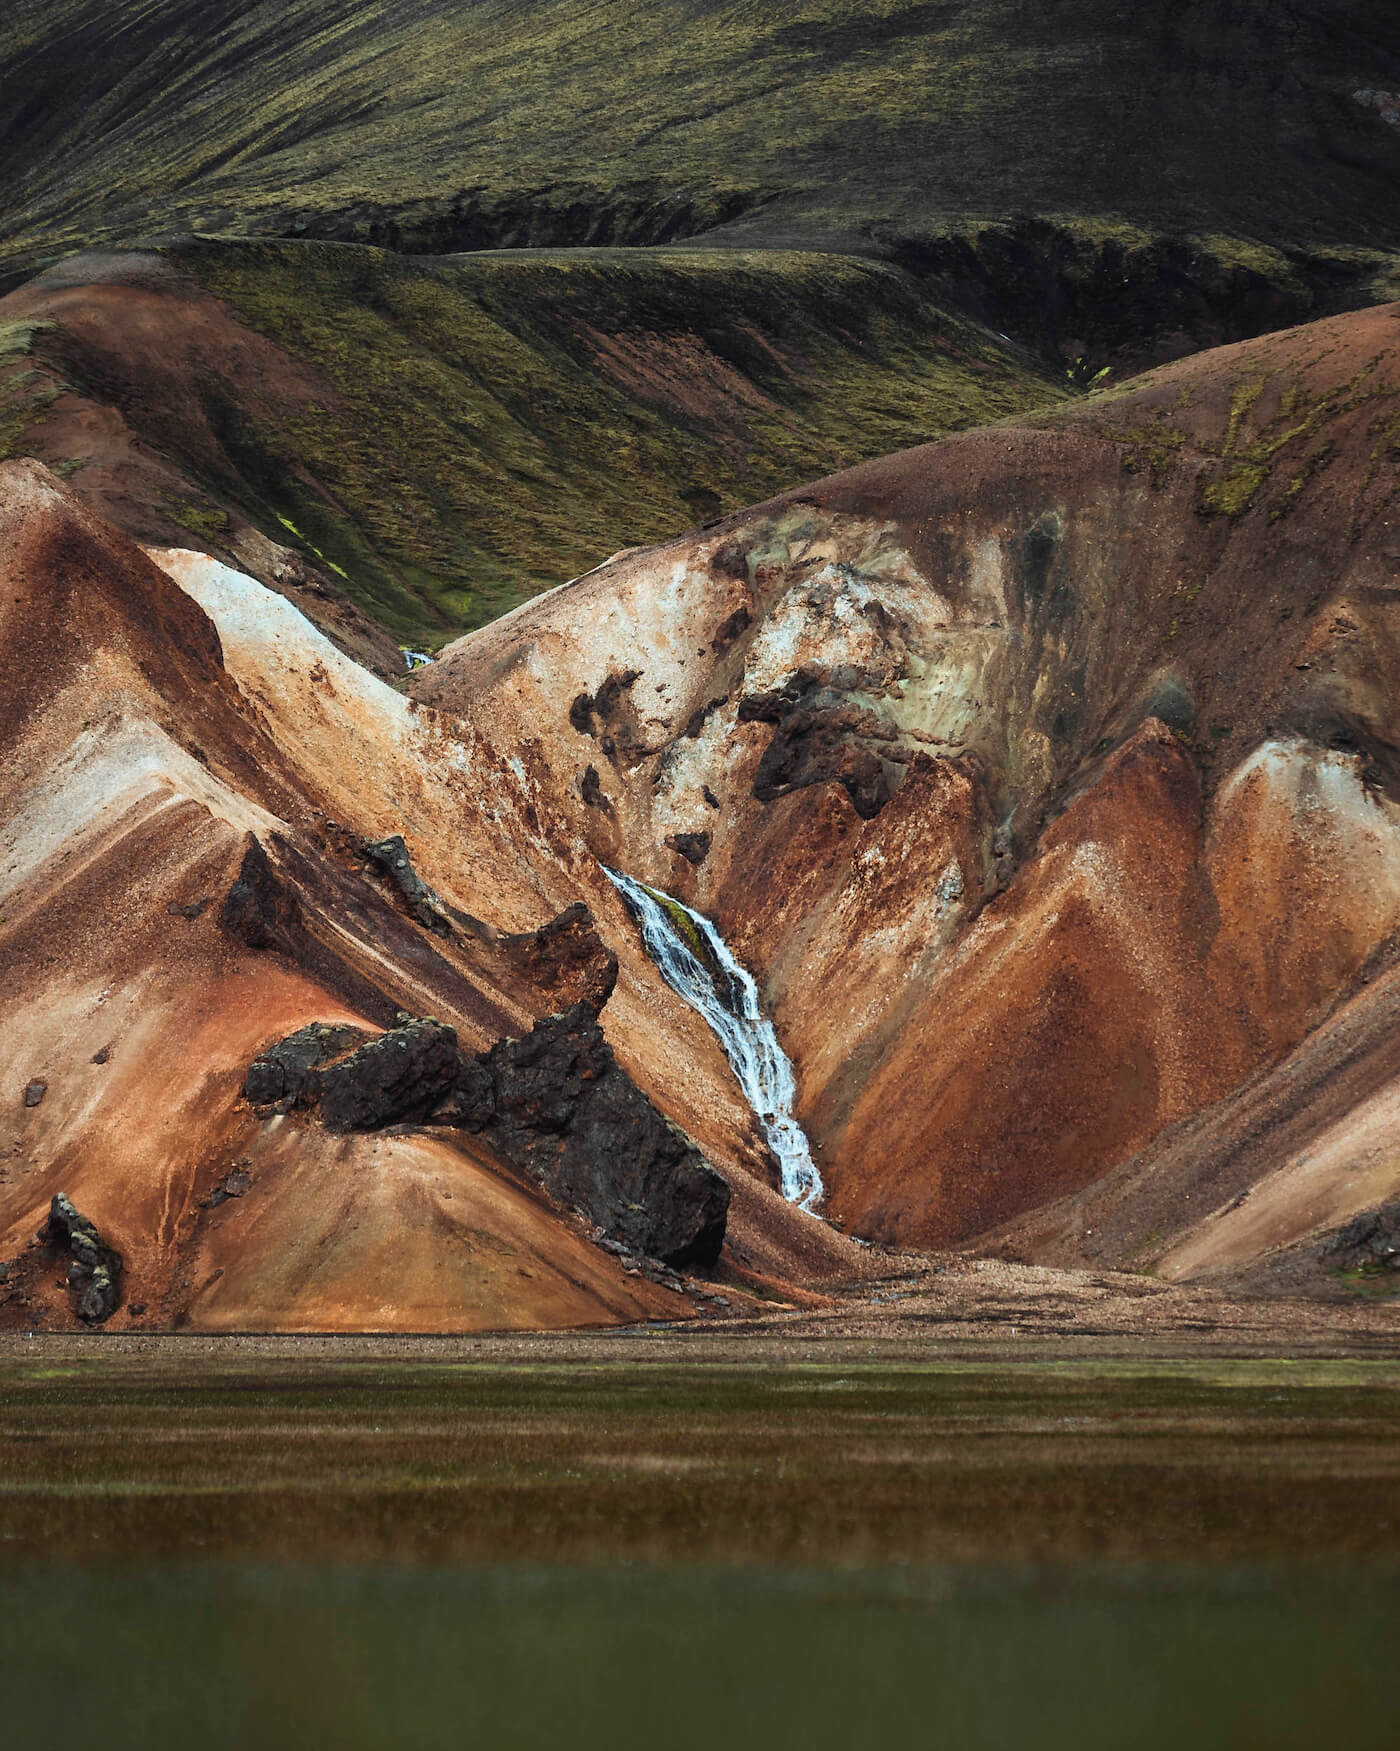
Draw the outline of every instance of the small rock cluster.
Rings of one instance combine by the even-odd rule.
[[[58,1193],[52,1199],[48,1221],[39,1238],[49,1244],[66,1249],[68,1255],[67,1286],[76,1298],[76,1311],[79,1318],[90,1324],[103,1323],[117,1308],[120,1301],[119,1283],[123,1267],[121,1256],[103,1243],[95,1224],[76,1210],[66,1194]]]
[[[1373,1272],[1400,1272],[1400,1200],[1359,1215],[1336,1231],[1323,1248],[1321,1256],[1324,1263],[1334,1269]]]

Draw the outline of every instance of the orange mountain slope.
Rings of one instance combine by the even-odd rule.
[[[29,1243],[62,1191],[123,1257],[125,1298],[116,1320],[204,1329],[467,1329],[607,1323],[691,1309],[673,1289],[632,1273],[475,1136],[415,1125],[338,1138],[297,1114],[260,1116],[239,1096],[245,1070],[259,1049],[310,1022],[353,1022],[373,1035],[403,1009],[452,1024],[464,1049],[478,1050],[574,1000],[589,971],[532,933],[578,898],[574,866],[588,856],[536,807],[537,780],[521,761],[397,694],[342,655],[283,598],[199,555],[160,554],[168,572],[70,497],[37,463],[0,468],[0,633],[6,646],[0,928],[7,1097],[0,1141],[0,1259],[9,1262],[0,1318],[68,1323],[70,1299]],[[669,1104],[723,1167],[756,1150],[749,1116],[708,1037],[635,951],[607,1017],[618,1046],[645,1037],[654,1075],[685,1065],[686,1096]],[[476,926],[443,939],[420,927],[348,849],[402,830],[436,892]],[[285,941],[250,947],[220,921],[253,837],[298,922]],[[759,1227],[743,1258],[760,1267],[782,1262],[788,1229],[812,1228],[818,1252],[839,1260],[843,1241],[758,1188],[735,1208],[731,1239]],[[233,1172],[251,1182],[236,1200],[217,1195]],[[604,916],[614,936],[628,931],[615,900]]]
[[[1028,423],[988,428],[861,466],[664,546],[627,553],[453,645],[402,697],[337,650],[289,601],[203,554],[136,548],[32,462],[0,468],[0,621],[9,677],[0,707],[0,1000],[7,1092],[0,1141],[0,1318],[72,1322],[71,1296],[32,1237],[61,1191],[124,1259],[117,1320],[210,1329],[473,1329],[615,1322],[694,1308],[685,1284],[595,1243],[599,1235],[476,1132],[417,1119],[338,1136],[312,1115],[254,1107],[240,1092],[253,1056],[312,1021],[391,1031],[401,1011],[446,1022],[469,1055],[583,999],[597,1003],[617,1064],[727,1179],[733,1197],[721,1276],[791,1296],[860,1269],[861,1252],[834,1227],[783,1203],[756,1123],[705,1023],[663,983],[602,866],[623,869],[707,912],[754,973],[798,1074],[799,1104],[837,1221],[859,1236],[909,1245],[969,1244],[1056,1264],[1154,1266],[1164,1277],[1317,1287],[1325,1237],[1400,1195],[1384,1127],[1397,1094],[1387,1020],[1400,988],[1400,626],[1397,622],[1398,307],[1389,305],[1202,355]],[[433,898],[425,920],[364,853],[396,833]],[[239,879],[266,885],[265,927],[239,931],[228,898]]]

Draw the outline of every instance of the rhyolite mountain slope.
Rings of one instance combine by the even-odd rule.
[[[0,1194],[4,1317],[71,1323],[74,1300],[34,1236],[61,1191],[123,1262],[117,1325],[413,1329],[594,1323],[695,1310],[697,1295],[610,1252],[555,1186],[614,1196],[620,1131],[563,1142],[593,1068],[613,1065],[664,1115],[723,1177],[731,1193],[721,1279],[789,1299],[861,1268],[863,1254],[830,1225],[781,1202],[770,1157],[711,1033],[660,978],[602,866],[620,867],[705,909],[752,968],[791,1057],[832,1220],[868,1240],[993,1247],[1039,1261],[1157,1269],[1164,1277],[1329,1290],[1384,1249],[1400,1177],[1384,1138],[1395,1100],[1400,924],[1397,307],[1387,305],[1203,355],[1026,421],[961,434],[832,476],[667,544],[623,555],[457,642],[398,694],[339,652],[284,598],[205,554],[136,547],[33,460],[0,467],[0,632],[7,656],[0,805],[0,1021],[9,1069]],[[282,1110],[247,1067],[313,1023],[331,1029],[333,1072],[356,1039],[440,1055],[375,1107],[371,1129],[344,1131],[312,1102]],[[527,1040],[532,1092],[507,1122],[467,1066],[508,1036]],[[601,1000],[602,1047],[567,1017]],[[433,1026],[453,1028],[463,1065],[452,1071]]]
[[[76,494],[139,541],[202,547],[288,594],[344,648],[385,674],[404,671],[396,644],[429,649],[625,547],[675,534],[815,474],[1066,397],[1064,373],[935,303],[908,273],[872,261],[778,252],[562,251],[415,263],[380,249],[334,245],[189,241],[157,250],[88,252],[0,298],[0,456],[32,454],[69,481]]]
[[[1202,355],[1040,420],[962,435],[820,481],[671,546],[619,560],[462,641],[413,680],[417,697],[470,717],[495,745],[515,747],[563,820],[598,856],[703,908],[759,976],[799,1075],[800,1105],[836,1214],[856,1233],[904,1243],[994,1242],[1060,1262],[1152,1263],[1181,1276],[1235,1268],[1344,1222],[1400,1193],[1400,1167],[1382,1142],[1397,1064],[1382,1050],[1400,1002],[1400,621],[1400,307],[1389,305]],[[1195,1129],[1126,1167],[1174,1124]],[[1263,1075],[1265,1093],[1211,1112]],[[1028,1214],[1079,1194],[1043,1221]]]
[[[1224,8],[1204,0],[963,0],[807,0],[791,5],[493,0],[335,1],[154,0],[136,11],[85,0],[16,0],[0,24],[0,152],[7,174],[0,252],[21,273],[76,247],[194,229],[331,237],[435,254],[482,247],[665,243],[695,237],[744,246],[856,250],[886,255],[957,282],[999,321],[1044,333],[1056,348],[1142,345],[1150,330],[1229,338],[1308,313],[1310,301],[1364,282],[1400,244],[1400,133],[1373,94],[1400,89],[1400,29],[1393,9],[1367,0],[1244,0]]]
[[[62,1193],[122,1263],[115,1329],[468,1329],[601,1324],[696,1311],[676,1278],[641,1272],[631,1253],[657,1250],[689,1268],[687,1235],[638,1248],[635,1216],[616,1206],[644,1146],[665,1182],[642,1191],[647,1216],[665,1215],[677,1169],[698,1192],[705,1265],[724,1205],[695,1145],[730,1183],[724,1279],[751,1286],[856,1269],[856,1249],[769,1190],[767,1155],[713,1040],[631,945],[621,971],[599,935],[628,947],[627,916],[603,882],[594,923],[577,902],[598,883],[590,854],[536,803],[537,783],[511,750],[491,748],[467,723],[418,707],[342,655],[282,596],[198,553],[144,552],[88,510],[36,462],[0,464],[0,629],[7,679],[0,701],[0,1005],[6,1088],[0,1143],[0,1324],[54,1327],[80,1317],[51,1245],[35,1238]],[[386,1042],[383,1059],[322,1105],[283,1102],[249,1066],[307,1027],[323,1027],[337,1065],[358,1040]],[[402,833],[433,902],[408,903],[394,860],[365,853]],[[450,1083],[472,1090],[473,1111],[443,1110]],[[443,1081],[443,1029],[467,1061]]]

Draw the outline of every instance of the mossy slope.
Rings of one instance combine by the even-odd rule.
[[[785,253],[630,251],[485,254],[426,264],[360,246],[196,239],[165,258],[223,301],[232,323],[259,332],[292,361],[280,385],[264,367],[254,390],[234,373],[232,341],[205,350],[183,384],[219,440],[218,459],[201,465],[172,411],[182,400],[119,379],[90,321],[81,349],[63,330],[39,335],[33,350],[115,405],[140,438],[185,466],[207,533],[218,506],[231,506],[270,536],[338,573],[344,588],[402,640],[433,644],[597,563],[622,546],[660,539],[842,466],[1059,398],[1066,388],[1015,348],[938,308],[899,269],[849,258]],[[61,462],[39,426],[15,445]],[[165,310],[172,325],[190,322],[190,304],[171,293]]]
[[[1400,245],[1400,133],[1352,93],[1400,86],[1400,36],[1393,13],[1369,0],[1243,0],[1225,9],[1202,0],[1064,0],[1051,8],[1032,0],[814,0],[758,8],[715,0],[506,3],[502,0],[337,0],[152,0],[138,12],[92,0],[16,0],[0,23],[0,87],[17,95],[0,124],[9,187],[0,252],[27,260],[92,241],[193,228],[349,237],[431,252],[494,244],[659,243],[719,229],[733,241],[881,250],[1026,214],[1068,216],[1075,226],[1223,236],[1291,247]]]

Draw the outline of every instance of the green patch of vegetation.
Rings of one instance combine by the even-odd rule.
[[[244,508],[267,528],[278,524],[344,579],[359,604],[403,642],[431,641],[495,617],[531,594],[587,569],[621,546],[664,538],[694,525],[697,503],[718,515],[859,461],[1067,396],[1067,388],[996,337],[932,304],[908,274],[873,262],[800,253],[603,251],[484,255],[424,266],[375,248],[204,240],[179,251],[179,260],[244,321],[285,349],[321,390],[246,404],[233,385],[206,387],[225,449],[240,467]]]
[[[1146,472],[1155,485],[1161,485],[1167,474],[1177,460],[1186,441],[1186,433],[1157,418],[1135,425],[1100,425],[1095,428],[1101,436],[1122,447],[1122,467],[1128,473]]]
[[[43,419],[45,409],[57,398],[58,388],[40,373],[20,364],[30,353],[36,336],[53,328],[54,323],[35,319],[0,323],[0,462],[22,452],[25,435],[31,426]]]
[[[1371,403],[1393,401],[1396,389],[1382,369],[1386,361],[1381,356],[1365,363],[1346,383],[1313,393],[1296,381],[1283,385],[1271,415],[1261,421],[1251,421],[1271,380],[1254,373],[1235,386],[1224,432],[1218,441],[1201,443],[1201,452],[1228,465],[1226,472],[1203,484],[1200,500],[1202,514],[1240,518],[1252,508],[1270,478],[1275,460],[1284,450],[1314,439],[1329,422]],[[1270,511],[1271,522],[1287,514],[1317,473],[1330,462],[1334,443],[1326,438],[1301,459]],[[1363,485],[1371,483],[1385,439],[1373,453]],[[1390,420],[1400,434],[1400,416],[1386,415],[1371,428],[1377,432]]]
[[[203,505],[193,501],[166,501],[165,514],[168,520],[207,542],[216,543],[228,533],[230,520],[227,512],[217,507]]]
[[[685,909],[673,898],[662,891],[639,883],[651,897],[666,913],[676,931],[698,957],[708,960],[708,952],[698,927]]]
[[[1400,1470],[1400,1373],[1394,1361],[1299,1359],[881,1361],[862,1343],[833,1342],[817,1364],[768,1353],[748,1364],[682,1332],[614,1340],[634,1353],[564,1360],[544,1341],[491,1357],[488,1339],[428,1361],[388,1346],[377,1358],[180,1345],[101,1355],[67,1369],[45,1339],[0,1360],[0,1545],[8,1563],[213,1558],[454,1563],[636,1561],[722,1564],[932,1562],[967,1556],[1003,1564],[1073,1557],[1236,1561],[1309,1556],[1392,1561],[1400,1552],[1400,1525],[1390,1508]]]
[[[1268,466],[1256,463],[1240,463],[1228,474],[1204,486],[1201,497],[1202,508],[1209,514],[1222,514],[1232,518],[1240,517],[1249,509],[1268,476]]]
[[[53,329],[56,325],[51,321],[30,318],[0,323],[0,362],[28,356],[31,350],[35,335]]]

